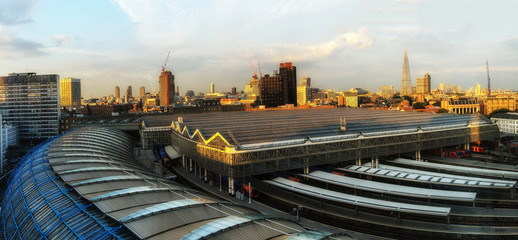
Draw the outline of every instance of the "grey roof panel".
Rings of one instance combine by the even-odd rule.
[[[190,240],[206,238],[216,233],[245,223],[250,222],[261,219],[267,218],[269,216],[263,215],[258,214],[256,215],[232,216],[227,217],[218,219],[211,222],[191,232],[182,238],[182,239],[186,240]]]

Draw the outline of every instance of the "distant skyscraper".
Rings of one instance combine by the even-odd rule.
[[[120,90],[119,86],[116,86],[115,89],[115,98],[118,99],[120,98]]]
[[[410,95],[412,92],[411,77],[410,73],[409,62],[406,49],[405,48],[404,59],[404,60],[402,72],[401,84],[400,95],[402,96],[406,95]]]
[[[128,86],[126,95],[128,98],[132,97],[132,86],[130,86],[132,85]]]
[[[425,94],[429,94],[430,92],[431,78],[429,74],[427,72],[424,77],[418,77],[417,80],[417,89],[416,89],[418,94],[422,93]]]
[[[211,83],[210,88],[210,93],[213,94],[215,93],[215,87],[214,83]]]
[[[283,100],[284,104],[292,104],[297,105],[297,88],[296,84],[297,82],[296,71],[296,67],[291,64],[293,63],[289,62],[285,62],[287,63],[280,63],[279,73],[281,76],[282,80],[282,84]]]
[[[169,106],[173,104],[174,102],[175,90],[174,75],[170,72],[172,71],[162,71],[159,80],[160,91],[159,92],[160,105],[163,106]]]
[[[236,87],[232,87],[231,92],[231,94],[235,96],[236,94],[237,96],[237,91]]]
[[[300,86],[312,87],[311,86],[311,78],[307,77],[304,73],[304,77],[303,77],[300,82]]]
[[[439,89],[443,94],[444,92],[444,83],[440,82],[442,83],[439,83]]]
[[[141,87],[140,88],[140,97],[144,97],[146,95],[145,92],[145,87],[143,86]]]
[[[290,62],[280,63],[279,74],[275,72],[271,75],[266,75],[261,78],[259,82],[260,94],[259,98],[262,105],[269,107],[277,107],[283,105],[290,104],[297,105],[296,67]],[[246,86],[245,89],[246,92]]]
[[[80,79],[74,78],[66,78],[60,80],[60,91],[61,107],[65,107],[68,109],[77,108],[77,109],[81,107],[81,86]]]
[[[260,94],[259,98],[261,105],[265,105],[267,107],[277,107],[284,104],[283,93],[282,79],[280,75],[274,73],[271,76],[267,74],[260,78],[259,86],[260,88]]]
[[[24,141],[34,139],[38,141],[57,136],[59,131],[60,108],[59,83],[59,75],[55,74],[45,75],[38,75],[32,72],[30,73],[12,73],[7,76],[0,77],[0,113],[3,117],[3,120],[18,127],[19,131],[19,140]]]
[[[177,84],[175,87],[175,96],[179,96],[180,90],[179,91],[179,87]]]

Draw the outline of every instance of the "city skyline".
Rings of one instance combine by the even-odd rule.
[[[81,78],[84,98],[112,95],[114,86],[144,86],[148,92],[158,92],[158,77],[168,51],[172,52],[165,70],[171,70],[181,91],[210,92],[210,82],[215,83],[217,92],[231,91],[232,87],[242,90],[253,74],[248,61],[260,61],[263,74],[271,73],[280,62],[291,62],[298,67],[300,77],[305,74],[313,79],[317,88],[345,90],[355,86],[377,92],[380,86],[393,85],[399,90],[403,50],[407,48],[411,67],[412,85],[416,86],[416,78],[428,73],[433,76],[432,89],[441,81],[467,89],[479,83],[486,88],[487,79],[485,62],[488,58],[492,89],[504,89],[517,90],[518,57],[513,54],[518,48],[518,31],[511,25],[516,17],[513,12],[518,3],[509,1],[489,2],[447,1],[329,1],[324,4],[316,1],[290,1],[251,3],[234,2],[152,1],[105,1],[74,3],[63,1],[47,1],[25,0],[0,3],[0,72],[4,75],[14,72],[36,72],[40,74],[56,73],[63,77]]]

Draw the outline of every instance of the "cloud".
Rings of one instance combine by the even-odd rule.
[[[0,25],[0,58],[13,58],[21,54],[28,56],[35,56],[44,54],[42,51],[43,45],[39,43],[21,38],[13,37],[9,34],[9,32],[4,29]]]
[[[56,46],[61,46],[66,45],[69,41],[69,37],[65,35],[56,35],[51,38],[54,42]]]
[[[335,56],[343,50],[350,47],[362,50],[369,48],[373,44],[373,40],[367,33],[365,28],[361,28],[356,32],[350,32],[339,35],[334,40],[323,43],[310,45],[290,44],[273,45],[257,51],[257,55],[260,55],[266,53],[268,58],[272,59],[276,62],[289,60],[290,61],[314,61]]]
[[[38,2],[37,0],[2,0],[0,3],[0,23],[9,25],[16,24],[20,24],[30,22],[32,22],[32,20],[28,13],[32,10],[37,6]]]
[[[336,5],[342,2],[342,0],[326,0],[324,5],[321,0],[283,0],[281,1],[275,1],[277,4],[270,8],[275,15],[282,14],[305,14],[317,12],[328,8]]]

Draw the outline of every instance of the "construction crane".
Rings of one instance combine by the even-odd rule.
[[[486,61],[486,67],[487,71],[488,85],[488,97],[490,97],[491,93],[490,77],[489,73],[488,60],[487,58]]]
[[[166,67],[169,56],[170,54],[170,50],[165,61],[164,65],[162,65],[162,72],[165,71],[165,67]]]
[[[261,70],[260,63],[258,60],[258,66],[259,70],[260,78],[262,78],[262,74]]]
[[[252,63],[251,60],[249,60],[250,64],[251,67],[254,74],[253,78],[256,79],[257,79],[257,73],[254,68]]]

